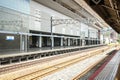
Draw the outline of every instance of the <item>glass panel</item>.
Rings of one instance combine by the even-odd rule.
[[[9,9],[2,7],[0,7],[0,30],[5,31],[20,32],[28,32],[29,26],[29,16],[22,13],[18,12],[14,10]]]

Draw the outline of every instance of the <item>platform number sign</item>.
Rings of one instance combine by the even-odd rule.
[[[11,41],[15,40],[14,39],[14,36],[6,36],[6,40]]]

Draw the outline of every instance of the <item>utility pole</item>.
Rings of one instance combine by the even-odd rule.
[[[52,15],[50,20],[51,22],[51,30],[50,28],[51,32],[51,49],[53,49],[54,45],[54,41],[53,34],[53,30],[52,19]]]
[[[90,45],[90,30],[88,25],[88,45]]]

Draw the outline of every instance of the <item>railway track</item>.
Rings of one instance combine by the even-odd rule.
[[[81,61],[93,56],[99,54],[104,51],[108,49],[109,48],[103,48],[105,49],[96,50],[91,52],[89,56],[88,54],[75,58],[76,59],[72,59],[58,64],[53,65],[43,69],[41,69],[37,71],[27,74],[23,76],[18,77],[13,79],[8,79],[11,80],[38,80],[43,77],[53,73],[62,69],[64,69],[64,68],[74,64]]]
[[[38,60],[40,59],[36,60],[30,61],[16,64],[10,65],[3,67],[0,68],[0,75],[3,74],[15,71],[19,69],[22,69],[27,67],[28,69],[28,65],[30,68],[31,66],[39,64],[50,61],[61,58],[65,57],[70,56],[76,55],[83,52],[88,52],[96,49],[100,49],[102,47],[96,47],[98,48],[87,49],[79,51],[69,53],[60,55],[53,56],[48,58],[42,59]]]

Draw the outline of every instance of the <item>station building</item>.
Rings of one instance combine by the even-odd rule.
[[[95,17],[82,7],[79,5],[74,5],[69,2],[68,1],[66,5],[65,2],[61,0],[61,2],[58,0],[49,0],[49,6],[47,0],[21,0],[1,0],[0,3],[0,51],[28,51],[34,49],[39,49],[58,48],[62,47],[81,46],[85,46],[94,45],[103,44],[103,37],[102,39],[103,34],[101,34],[101,29],[102,29],[106,26],[103,24],[99,23]],[[74,8],[79,8],[77,9],[81,11],[79,12],[74,10]],[[70,7],[72,8],[68,8],[68,6]],[[47,2],[47,7],[46,5]]]

